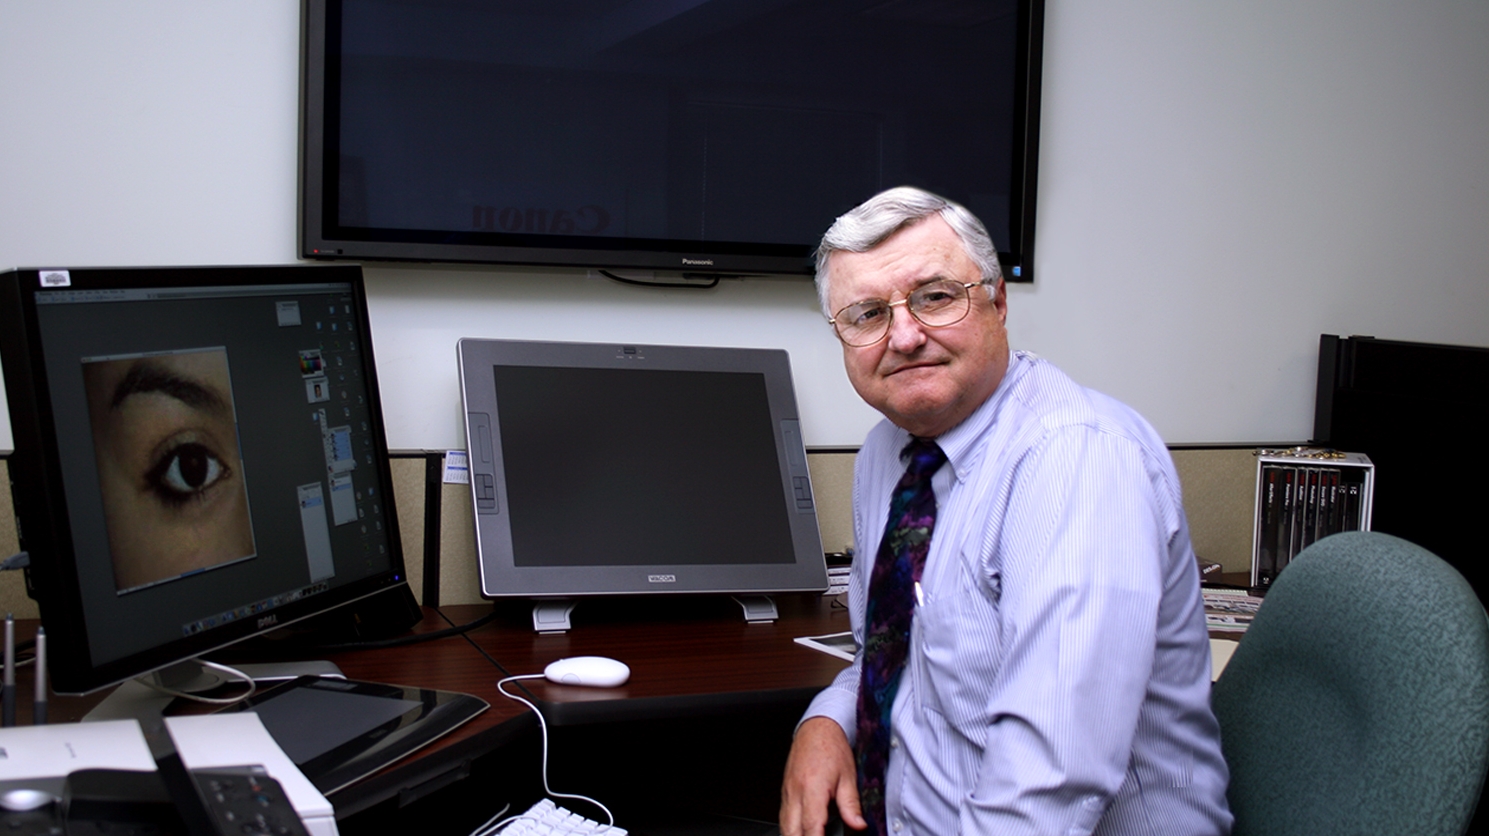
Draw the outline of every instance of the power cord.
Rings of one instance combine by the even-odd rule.
[[[510,676],[511,672],[507,669],[478,643],[468,635],[468,631],[488,621],[496,616],[496,610],[489,614],[460,628],[461,633],[467,642],[479,653],[485,658],[504,676]],[[439,608],[435,608],[435,612],[447,623],[454,626],[454,622]]]
[[[256,684],[252,678],[236,668],[201,659],[196,662],[204,667],[224,673],[243,682],[247,687],[247,691],[234,697],[222,698],[213,698],[169,688],[150,681],[149,677],[139,677],[137,681],[156,691],[175,697],[204,704],[225,706],[237,704],[246,700],[256,692]]]
[[[498,613],[494,608],[493,611],[469,623],[426,633],[414,634],[387,639],[344,643],[319,646],[315,649],[328,652],[335,651],[367,649],[380,649],[410,645],[463,634],[489,623],[497,617]],[[440,611],[436,610],[447,623],[453,623]]]

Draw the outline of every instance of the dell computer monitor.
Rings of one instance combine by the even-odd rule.
[[[0,277],[0,346],[16,448],[10,466],[23,546],[31,555],[31,583],[49,639],[51,684],[60,693],[84,693],[188,659],[288,623],[384,591],[406,594],[405,582],[360,267],[263,267],[18,270]]]
[[[781,350],[463,339],[458,347],[482,590],[484,595],[533,597],[696,593],[763,594],[827,589],[826,572],[787,354]]]

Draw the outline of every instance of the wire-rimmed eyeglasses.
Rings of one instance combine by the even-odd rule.
[[[865,347],[879,342],[888,334],[895,307],[902,305],[923,326],[938,328],[953,325],[965,318],[971,307],[970,293],[972,288],[990,284],[990,280],[966,283],[947,279],[930,282],[915,289],[904,299],[893,302],[881,299],[869,299],[856,302],[843,308],[828,320],[843,343],[851,347]]]

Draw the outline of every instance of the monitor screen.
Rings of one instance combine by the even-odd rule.
[[[360,267],[295,267],[25,270],[4,275],[4,372],[16,443],[12,469],[24,546],[32,555],[32,582],[51,644],[53,686],[64,694],[93,690],[403,583],[403,572]]]
[[[464,339],[459,351],[483,594],[493,597],[668,593],[761,593],[826,589],[825,567],[787,355],[773,350]]]
[[[341,258],[572,265],[719,274],[810,273],[810,254],[833,219],[885,187],[917,185],[962,203],[985,221],[1010,281],[1032,279],[1043,0],[719,0],[673,3],[578,0],[543,3],[490,0],[311,0],[306,4],[302,165],[302,256],[314,259]]]

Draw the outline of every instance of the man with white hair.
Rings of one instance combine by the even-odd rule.
[[[1007,347],[1007,299],[994,247],[980,221],[959,205],[918,189],[898,188],[879,194],[834,222],[817,252],[817,282],[823,308],[843,346],[847,375],[860,396],[884,415],[857,456],[853,501],[857,554],[850,579],[849,608],[860,650],[853,664],[813,701],[798,729],[786,768],[780,823],[784,836],[822,835],[834,803],[845,825],[879,834],[1227,834],[1232,820],[1224,798],[1228,775],[1209,702],[1210,658],[1197,570],[1172,461],[1153,429],[1129,407],[1076,384],[1044,359]]]

